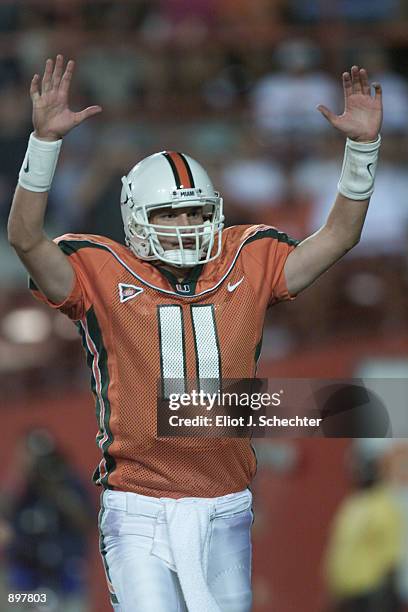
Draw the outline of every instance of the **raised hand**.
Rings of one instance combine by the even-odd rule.
[[[64,59],[62,55],[57,55],[55,65],[52,59],[47,59],[41,86],[41,94],[39,85],[40,76],[36,73],[31,81],[30,94],[33,105],[33,112],[32,117],[35,134],[38,138],[51,141],[60,139],[72,129],[88,118],[102,111],[100,106],[90,106],[79,112],[74,112],[69,109],[68,102],[69,90],[75,64],[73,60],[69,60],[63,73]]]
[[[332,125],[351,139],[361,142],[368,142],[376,140],[380,131],[382,122],[382,91],[380,83],[374,83],[374,96],[371,95],[371,89],[368,79],[366,70],[357,66],[353,66],[350,73],[345,71],[342,76],[345,105],[344,111],[342,115],[336,115],[323,105],[316,107],[328,121]]]

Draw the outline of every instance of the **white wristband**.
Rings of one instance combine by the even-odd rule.
[[[338,185],[338,191],[345,196],[354,200],[364,200],[370,197],[374,190],[374,183],[380,145],[381,143],[381,136],[379,135],[376,141],[367,143],[357,142],[347,138],[341,176]]]
[[[20,170],[18,184],[28,190],[36,192],[44,192],[49,191],[52,182],[61,147],[62,140],[52,141],[46,141],[37,139],[32,132],[30,136],[28,146],[24,160]]]

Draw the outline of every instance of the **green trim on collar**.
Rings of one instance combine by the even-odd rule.
[[[160,266],[156,265],[156,267],[160,272],[169,282],[175,292],[181,295],[195,295],[196,285],[203,268],[203,263],[192,268],[181,282],[179,281],[173,273],[166,269]]]

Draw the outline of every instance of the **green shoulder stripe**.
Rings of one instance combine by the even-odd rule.
[[[68,256],[76,252],[82,248],[93,248],[105,250],[110,252],[106,246],[91,242],[89,241],[63,240],[58,243],[59,248]]]
[[[87,241],[63,240],[56,244],[68,257],[82,248],[95,248],[109,251],[105,246],[94,243]],[[33,280],[29,276],[28,283],[29,289],[33,291],[40,291],[36,285]]]
[[[244,242],[247,244],[253,241],[258,240],[264,238],[272,238],[277,240],[280,242],[284,242],[291,246],[296,246],[301,242],[298,240],[296,240],[290,237],[285,233],[279,231],[273,228],[267,228],[269,229],[259,231]]]

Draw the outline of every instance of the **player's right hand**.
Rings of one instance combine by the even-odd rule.
[[[55,65],[52,59],[47,59],[40,91],[40,76],[36,73],[31,81],[30,94],[33,105],[33,112],[32,116],[35,136],[41,139],[50,141],[59,140],[73,128],[86,119],[102,111],[100,106],[90,106],[79,112],[74,112],[69,109],[68,102],[68,95],[75,64],[73,60],[69,60],[63,72],[64,59],[62,55],[57,55]]]

